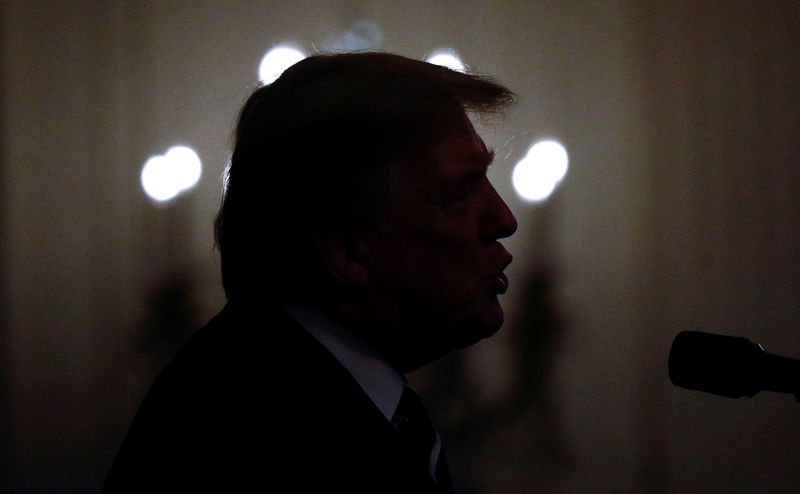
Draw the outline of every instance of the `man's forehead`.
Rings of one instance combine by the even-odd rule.
[[[434,143],[430,151],[430,157],[446,168],[455,168],[453,171],[478,168],[483,169],[491,163],[493,155],[487,148],[483,140],[472,125],[467,121],[466,125],[455,127],[440,140]]]
[[[470,118],[465,112],[462,112],[448,120],[449,124],[443,127],[443,137],[446,139],[452,139],[468,141],[478,149],[485,151],[486,147],[481,137],[477,131]]]
[[[425,188],[464,181],[472,177],[484,174],[487,167],[491,164],[494,154],[487,147],[467,116],[463,114],[457,118],[451,118],[442,121],[447,125],[439,125],[435,130],[435,137],[428,146],[409,159],[400,162],[386,170],[389,176],[397,173],[411,183],[414,188],[421,187]]]

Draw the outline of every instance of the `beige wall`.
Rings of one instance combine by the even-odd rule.
[[[736,401],[674,389],[666,378],[666,359],[672,337],[678,330],[695,329],[749,336],[774,352],[800,357],[800,84],[800,4],[793,0],[724,2],[562,1],[479,2],[365,1],[249,2],[176,1],[36,2],[7,0],[2,7],[2,155],[0,159],[2,228],[0,342],[4,462],[0,490],[15,492],[83,492],[97,490],[130,418],[153,376],[184,331],[210,317],[223,302],[209,228],[217,204],[232,122],[255,77],[258,60],[271,45],[292,39],[309,51],[364,17],[383,28],[383,49],[417,57],[441,46],[455,46],[469,65],[502,81],[521,96],[520,104],[500,127],[486,134],[501,158],[491,174],[520,221],[519,233],[506,243],[516,257],[506,302],[509,326],[498,337],[415,376],[429,394],[452,447],[453,466],[467,482],[463,492],[797,492],[800,488],[800,409],[790,396],[767,394]],[[519,201],[510,188],[509,171],[534,139],[558,137],[570,150],[570,173],[555,198],[535,208]],[[179,142],[194,146],[204,163],[202,182],[193,193],[163,207],[150,203],[139,189],[139,169],[147,157]],[[564,320],[551,335],[529,325],[525,310],[533,304],[522,282],[544,266],[554,273],[552,293]],[[188,304],[174,336],[155,333],[168,315]],[[462,385],[448,400],[434,396],[453,378]],[[165,298],[174,286],[188,290],[188,301]]]

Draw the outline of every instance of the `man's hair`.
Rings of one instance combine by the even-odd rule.
[[[341,54],[318,54],[302,60],[285,71],[275,82],[257,88],[245,103],[239,116],[232,156],[226,172],[222,203],[215,222],[215,240],[220,252],[223,284],[227,297],[250,291],[274,293],[291,279],[291,264],[315,262],[312,253],[314,235],[323,229],[355,219],[361,211],[373,206],[380,193],[375,186],[375,177],[383,167],[423,152],[452,125],[448,124],[465,113],[489,114],[503,111],[513,100],[512,92],[488,78],[454,71],[440,66],[387,53],[369,52]]]

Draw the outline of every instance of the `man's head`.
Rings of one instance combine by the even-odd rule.
[[[511,92],[490,80],[390,54],[362,53],[313,56],[291,67],[276,81],[255,91],[242,110],[222,204],[215,229],[221,253],[223,282],[229,298],[256,294],[263,296],[289,295],[334,314],[389,356],[401,370],[411,370],[453,349],[465,346],[494,333],[503,321],[496,295],[505,291],[504,269],[511,257],[496,240],[512,234],[517,227],[513,216],[484,175],[492,157],[467,117],[467,111],[482,114],[502,111],[512,100]]]

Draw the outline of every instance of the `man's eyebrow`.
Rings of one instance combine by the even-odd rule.
[[[487,167],[491,165],[495,157],[495,153],[494,149],[488,149],[472,156],[469,161],[486,166]]]
[[[482,179],[485,175],[488,168],[493,162],[495,155],[494,150],[487,150],[484,152],[476,153],[468,158],[467,161],[477,166],[467,171],[457,180],[462,183],[468,183]]]

